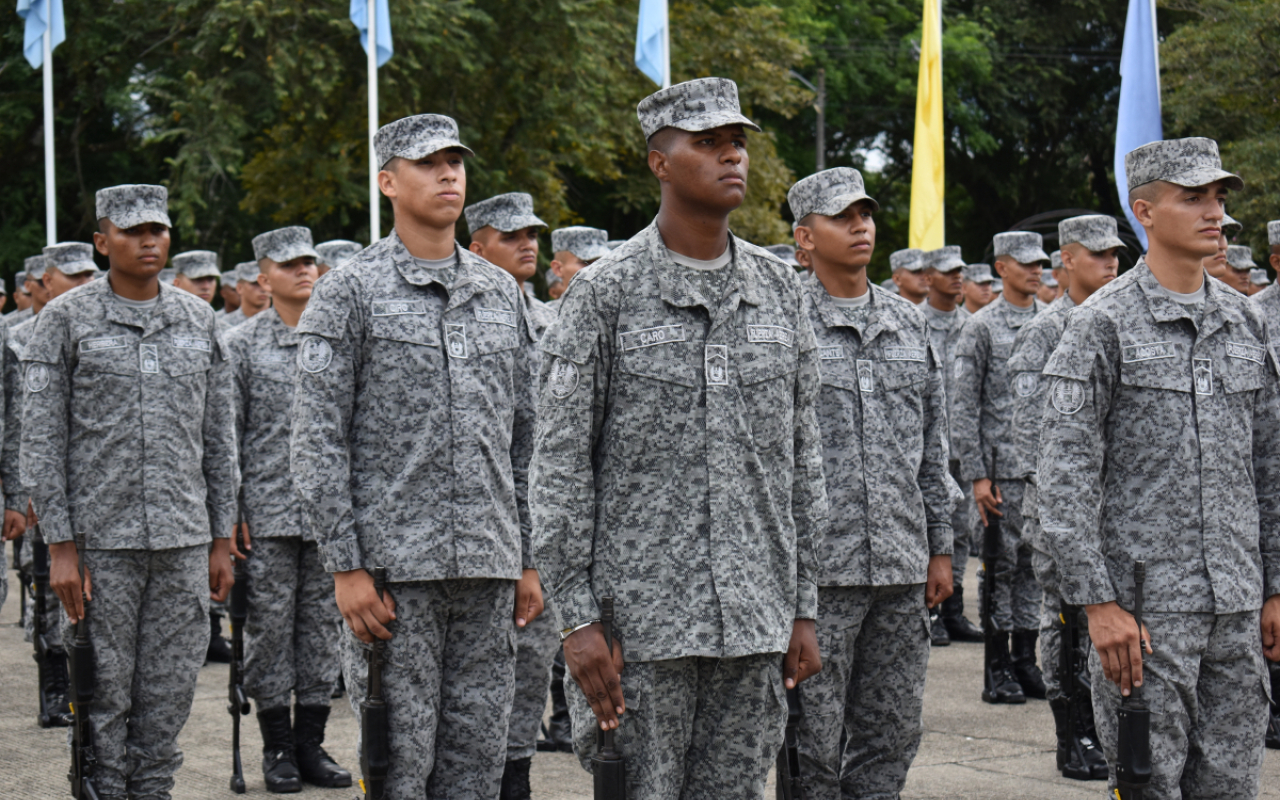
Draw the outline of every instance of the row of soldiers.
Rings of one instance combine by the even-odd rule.
[[[1048,257],[1037,234],[1011,231],[994,237],[1000,297],[966,318],[960,295],[992,277],[953,248],[892,255],[899,296],[867,282],[878,207],[856,170],[838,167],[800,180],[787,195],[806,276],[727,229],[749,178],[748,131],[733,82],[710,77],[655,92],[636,108],[662,201],[655,223],[610,251],[603,230],[553,231],[553,271],[567,287],[556,304],[541,304],[522,288],[536,266],[540,221],[527,194],[508,194],[466,207],[466,149],[451,118],[426,113],[385,125],[375,137],[379,186],[394,207],[395,231],[320,277],[308,230],[292,226],[254,238],[255,266],[273,304],[229,329],[202,298],[157,280],[167,259],[169,219],[162,187],[124,186],[99,191],[96,247],[111,263],[110,275],[51,299],[18,352],[20,482],[52,555],[51,583],[72,623],[86,616],[98,651],[97,784],[100,797],[167,797],[181,757],[176,745],[205,652],[209,601],[226,599],[234,555],[251,570],[245,681],[258,707],[269,789],[351,783],[321,746],[338,657],[354,704],[367,694],[370,645],[383,642],[390,797],[523,798],[550,667],[562,647],[574,749],[589,770],[603,731],[621,748],[630,798],[759,797],[782,740],[791,689],[805,701],[798,739],[806,790],[814,797],[897,796],[919,744],[925,672],[933,633],[972,638],[959,581],[980,520],[1003,517],[992,625],[1003,646],[992,702],[1057,693],[1036,666],[1036,640],[1060,600],[1086,610],[1100,745],[1083,772],[1117,787],[1115,709],[1136,682],[1158,700],[1151,797],[1257,795],[1267,691],[1263,657],[1280,658],[1279,377],[1261,310],[1203,272],[1221,248],[1225,193],[1238,186],[1207,139],[1156,143],[1129,155],[1130,195],[1152,243],[1148,257],[1118,279],[1115,220],[1086,215],[1059,226],[1065,293],[1046,310],[1035,300]],[[1147,633],[1130,617],[1132,560],[1146,560],[1154,585]],[[912,304],[906,274],[925,278],[924,306]],[[464,212],[473,240],[463,249],[453,231]],[[1061,749],[1091,734],[1059,727]],[[618,609],[606,639],[602,599]]]

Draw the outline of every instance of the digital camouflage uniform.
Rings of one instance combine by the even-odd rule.
[[[244,314],[243,305],[230,313],[224,312],[217,315],[217,319],[220,332],[224,333],[245,322],[250,318]],[[234,271],[235,280],[256,283],[260,270],[258,262],[255,260],[238,263]]]
[[[33,309],[29,306],[28,308],[14,311],[8,314],[3,317],[3,324],[8,327],[12,327],[30,319],[35,315]],[[19,287],[21,287],[21,283],[18,283]]]
[[[315,250],[318,255],[317,263],[330,269],[335,268],[364,249],[364,246],[357,242],[349,240],[330,240],[316,245]]]
[[[301,336],[291,449],[293,479],[309,512],[325,568],[329,573],[384,566],[396,610],[383,681],[390,712],[390,797],[493,798],[499,793],[515,671],[514,590],[523,568],[532,568],[527,501],[527,467],[533,437],[533,348],[518,287],[509,275],[466,250],[455,247],[457,262],[435,271],[411,256],[395,231],[326,275],[318,284],[297,328]],[[413,160],[458,145],[456,124],[445,116],[419,115],[382,127],[374,141],[382,164],[397,156]],[[354,707],[366,696],[367,672],[360,642],[344,630],[342,663]]]
[[[190,713],[197,675],[208,643],[209,545],[212,537],[227,537],[233,520],[237,463],[231,420],[231,379],[210,306],[192,295],[162,283],[155,306],[141,311],[118,302],[108,281],[93,281],[56,298],[43,309],[22,360],[25,389],[20,465],[22,482],[30,491],[45,539],[52,545],[84,536],[83,562],[92,579],[94,600],[87,607],[89,634],[96,651],[95,701],[91,715],[98,766],[98,788],[103,798],[168,798],[182,756],[175,739]],[[168,224],[163,187],[125,186],[99,191],[97,212],[123,229],[151,221]]]

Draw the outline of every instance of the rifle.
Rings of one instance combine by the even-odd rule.
[[[73,700],[72,761],[69,777],[72,796],[78,800],[100,800],[94,781],[97,766],[93,730],[89,719],[94,698],[96,680],[94,647],[89,637],[87,617],[89,609],[89,602],[84,600],[84,615],[74,626],[74,637],[69,654],[70,674]],[[81,593],[83,598],[85,577],[84,556],[84,534],[78,534],[76,538]]]
[[[983,570],[983,595],[980,606],[980,613],[984,637],[984,681],[983,700],[994,703],[999,702],[996,698],[996,691],[999,687],[996,671],[1001,664],[1001,653],[995,621],[995,600],[997,563],[999,556],[1001,530],[1000,517],[993,513],[987,515],[982,548]],[[993,447],[992,454],[991,479],[995,488],[996,467],[998,450]]]
[[[234,582],[230,592],[229,615],[232,637],[232,657],[229,673],[228,698],[228,711],[232,718],[232,737],[233,773],[230,780],[230,789],[237,794],[243,794],[246,790],[240,751],[240,739],[241,717],[249,714],[251,709],[244,687],[244,627],[247,619],[249,581],[246,558],[236,558],[234,565]],[[234,534],[238,548],[243,553],[241,535],[244,522],[243,509],[239,508],[238,519]]]
[[[594,800],[625,800],[625,771],[622,753],[617,749],[615,742],[615,731],[597,730],[598,744],[598,752],[591,757],[594,779]],[[613,643],[614,597],[601,597],[601,622],[604,636],[610,655],[612,655]]]
[[[19,608],[20,610],[19,627],[26,627],[26,601],[27,586],[33,578],[22,565],[20,556],[26,533],[19,535],[13,539],[13,547],[12,568],[19,574],[20,602]]]
[[[1086,754],[1087,746],[1081,739],[1081,710],[1090,702],[1091,688],[1081,656],[1081,633],[1079,623],[1080,607],[1070,604],[1063,600],[1060,605],[1059,618],[1063,624],[1059,656],[1060,687],[1067,713],[1070,749],[1059,767],[1065,777],[1080,780],[1092,780],[1089,758]]]
[[[804,789],[801,777],[798,738],[798,728],[803,715],[803,709],[798,686],[786,691],[788,715],[785,731],[783,747],[779,753],[776,764],[776,800],[804,800]]]
[[[37,535],[32,538],[31,590],[33,598],[33,624],[32,641],[38,673],[38,721],[41,728],[53,727],[58,710],[48,707],[45,689],[49,681],[51,668],[49,663],[51,644],[46,634],[48,615],[46,599],[50,578],[48,545]]]
[[[1142,800],[1143,794],[1152,777],[1150,737],[1150,711],[1142,699],[1142,688],[1134,684],[1128,697],[1122,697],[1121,706],[1118,712],[1118,748],[1116,770],[1118,788],[1117,795],[1125,800]],[[1139,634],[1139,653],[1140,665],[1142,660],[1143,592],[1145,577],[1145,561],[1136,561],[1133,568],[1134,582],[1134,614]]]
[[[388,712],[382,687],[386,642],[376,637],[367,655],[368,663],[368,686],[366,698],[361,702],[360,711],[362,788],[366,796],[374,800],[383,800],[386,796],[386,784],[389,768]],[[386,569],[382,567],[372,568],[374,587],[381,601],[386,587]]]

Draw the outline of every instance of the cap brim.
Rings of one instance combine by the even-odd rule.
[[[1051,263],[1051,257],[1040,248],[1027,248],[1025,249],[1019,249],[1006,254],[1013,258],[1022,264],[1030,264],[1040,262]]]
[[[97,270],[96,264],[91,261],[80,261],[64,264],[57,264],[51,265],[56,269],[63,274],[69,276],[82,274],[86,272],[92,272]]]
[[[858,202],[867,201],[871,204],[874,211],[879,211],[879,205],[874,199],[864,193],[850,193],[831,198],[825,203],[821,203],[814,208],[813,212],[828,216],[832,216],[841,212]]]
[[[221,274],[219,270],[215,267],[205,267],[189,271],[180,271],[180,274],[183,274],[190,279],[200,279],[209,277],[220,278]]]
[[[940,272],[948,272],[958,268],[962,268],[966,265],[961,258],[952,257],[938,264],[930,264],[928,266]]]
[[[171,228],[172,224],[167,213],[138,213],[114,217],[110,216],[106,217],[119,229],[126,230],[144,224],[159,223]]]
[[[605,244],[595,247],[584,248],[582,252],[571,250],[570,251],[581,260],[585,262],[590,262],[598,259],[606,255],[611,252]]]
[[[672,123],[668,126],[688,132],[701,132],[732,125],[740,125],[755,132],[763,131],[759,126],[741,114],[732,112],[715,112],[692,116]]]
[[[1238,265],[1228,262],[1228,265],[1233,269],[1237,271],[1247,271],[1258,268],[1257,264],[1251,261],[1243,265]]]
[[[409,160],[417,160],[448,149],[457,149],[462,151],[468,156],[474,157],[475,153],[455,139],[445,138],[431,139],[416,143],[405,149],[390,154],[380,167],[384,167],[393,158],[403,158]]]
[[[1111,237],[1102,239],[1086,241],[1082,240],[1077,242],[1092,252],[1096,253],[1115,248],[1122,248],[1127,250],[1127,245],[1117,237]]]
[[[504,233],[509,233],[522,230],[533,227],[538,227],[545,228],[549,226],[546,223],[534,215],[525,215],[512,218],[511,222],[500,227],[491,223],[486,226],[491,227]]]
[[[1238,176],[1220,169],[1205,168],[1192,170],[1162,179],[1163,181],[1187,188],[1194,188],[1208,185],[1218,181],[1224,181],[1229,189],[1233,191],[1243,191],[1245,182]]]
[[[265,256],[278,263],[282,264],[297,258],[309,256],[318,259],[319,257],[314,248],[301,244],[292,244],[283,247],[279,250],[268,251]]]

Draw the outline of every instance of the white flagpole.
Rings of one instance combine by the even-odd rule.
[[[665,16],[663,49],[664,63],[664,79],[663,88],[669,88],[671,84],[670,31],[670,25],[669,2],[664,1],[664,18]]]
[[[374,139],[378,126],[378,96],[377,73],[378,66],[376,12],[377,0],[367,0],[368,18],[368,47],[367,62],[368,84],[368,136],[370,177],[369,182],[370,234],[370,244],[376,243],[380,238],[380,192],[377,178],[379,170],[374,144]]]
[[[43,33],[43,92],[45,172],[46,196],[46,232],[47,244],[51,246],[57,243],[54,153],[53,81],[51,35],[52,20]]]

